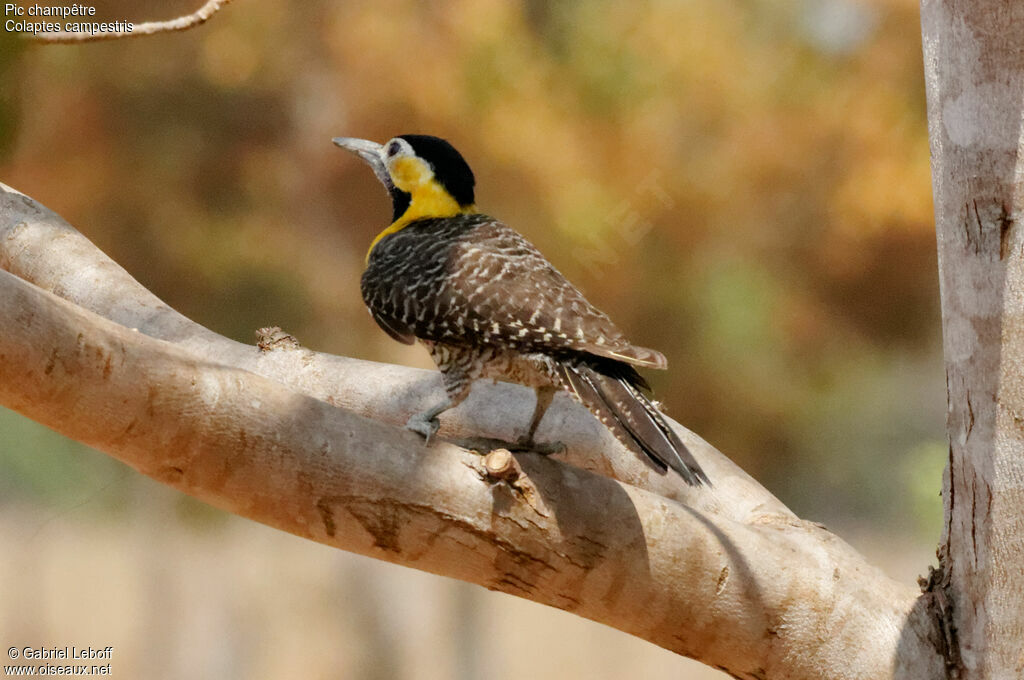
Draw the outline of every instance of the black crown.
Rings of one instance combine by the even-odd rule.
[[[473,205],[475,180],[472,170],[459,152],[446,140],[434,136],[409,134],[399,136],[411,145],[416,155],[431,164],[436,179],[462,207]]]

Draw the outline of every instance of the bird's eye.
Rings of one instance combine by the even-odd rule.
[[[393,141],[388,145],[387,152],[388,156],[392,157],[398,154],[401,149],[400,145],[397,141]]]

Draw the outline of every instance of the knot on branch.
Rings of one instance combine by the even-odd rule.
[[[492,479],[510,482],[515,480],[520,476],[521,471],[516,460],[512,454],[508,449],[500,448],[489,452],[485,457],[484,461],[484,465],[486,473]]]
[[[951,578],[947,564],[948,557],[944,557],[944,552],[941,548],[938,552],[940,565],[937,569],[929,565],[928,578],[918,577],[918,583],[926,600],[929,615],[937,622],[940,635],[935,644],[945,662],[947,678],[954,680],[961,677],[962,663],[956,625],[953,618],[953,601],[949,594]]]
[[[298,349],[302,346],[295,337],[276,326],[259,328],[255,333],[257,340],[257,347],[262,352],[268,352],[273,350],[290,349]]]

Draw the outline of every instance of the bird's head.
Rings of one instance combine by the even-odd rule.
[[[367,140],[344,137],[333,138],[334,144],[355,154],[370,165],[378,179],[385,185],[392,199],[395,223],[433,217],[448,217],[456,214],[474,211],[474,176],[469,166],[458,151],[447,141],[434,136],[409,134],[395,137],[383,145]]]

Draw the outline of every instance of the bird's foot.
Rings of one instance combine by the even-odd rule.
[[[545,456],[562,453],[566,450],[566,446],[560,441],[542,443],[534,441],[530,436],[522,436],[515,443],[509,446],[509,449],[515,451],[527,451],[537,453]]]
[[[531,452],[546,456],[564,452],[566,448],[562,442],[541,443],[535,442],[524,436],[513,442],[500,439],[484,437],[472,437],[453,441],[458,445],[464,448],[484,452],[492,451],[498,449],[506,449],[513,452]]]
[[[440,425],[439,420],[437,417],[428,413],[419,413],[410,417],[406,424],[406,428],[421,435],[425,438],[425,445],[429,445],[431,439],[438,430]]]

